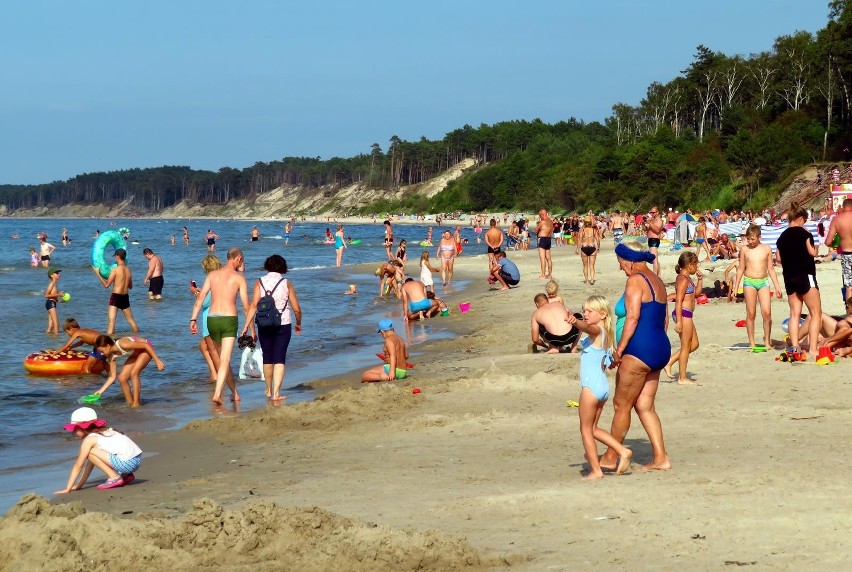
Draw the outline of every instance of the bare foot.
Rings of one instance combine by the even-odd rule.
[[[644,465],[638,468],[635,472],[645,472],[657,470],[670,470],[672,467],[669,458],[666,456],[664,460],[658,463],[654,462]]]
[[[558,348],[552,348],[545,352],[546,353],[551,354],[560,353]]]
[[[511,289],[508,287],[502,287],[498,290],[503,291]]]
[[[633,453],[630,449],[626,449],[625,453],[620,456],[616,472],[617,475],[621,475],[625,473],[630,467]]]
[[[283,396],[277,395],[273,397],[272,396],[271,400],[277,402],[279,402],[287,399],[287,396]]]
[[[681,378],[676,382],[680,385],[692,385],[697,386],[700,385],[696,382],[687,378]]]
[[[214,395],[212,399],[212,402],[217,405],[222,405],[223,403],[221,397]]]
[[[670,380],[674,380],[675,379],[670,365],[666,365],[663,370],[666,375]]]
[[[231,401],[234,402],[239,402],[241,399],[238,393],[236,392],[234,392],[231,397]]]
[[[604,475],[602,471],[597,471],[599,472],[589,472],[586,476],[582,477],[581,481],[582,480],[595,480],[600,479],[604,477]]]
[[[547,277],[543,275],[540,275],[538,278],[541,280],[547,280]]]

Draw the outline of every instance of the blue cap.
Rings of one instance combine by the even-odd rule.
[[[379,322],[378,327],[378,331],[379,333],[383,331],[394,330],[394,326],[392,320],[388,319],[384,319]]]

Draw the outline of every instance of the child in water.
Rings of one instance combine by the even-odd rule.
[[[70,339],[60,348],[55,352],[60,353],[77,348],[83,345],[89,345],[94,347],[95,340],[101,335],[97,330],[81,328],[75,318],[69,317],[63,324],[63,329]],[[86,372],[93,371],[92,368],[96,365],[98,361],[103,361],[106,357],[93,349],[88,355],[86,367]]]
[[[46,289],[45,294],[46,301],[45,306],[48,316],[48,325],[45,333],[53,333],[58,334],[59,330],[58,315],[56,310],[57,302],[65,294],[58,289],[58,281],[60,277],[61,270],[51,266],[48,270],[48,275],[51,280]]]
[[[583,305],[584,320],[579,320],[569,313],[567,321],[586,335],[580,342],[582,349],[580,364],[580,379],[581,391],[579,399],[579,409],[580,431],[586,458],[590,466],[590,471],[583,479],[599,479],[604,476],[599,461],[596,440],[608,446],[617,452],[619,456],[616,474],[623,474],[630,466],[632,451],[621,444],[608,432],[598,427],[598,422],[604,406],[609,396],[609,385],[606,375],[606,368],[612,364],[612,355],[615,349],[615,331],[612,317],[613,313],[608,300],[602,296],[596,295],[588,298]]]
[[[62,494],[82,489],[90,476],[95,466],[106,474],[107,480],[96,487],[101,490],[124,486],[136,480],[134,474],[140,467],[142,452],[138,445],[125,435],[107,426],[106,420],[98,419],[96,412],[87,406],[73,411],[70,422],[64,426],[66,431],[72,431],[82,441],[78,457],[71,470],[67,485],[64,489],[55,492],[54,494]]]
[[[40,256],[36,249],[31,247],[30,250],[30,254],[31,258],[30,263],[31,263],[31,267],[38,267],[40,262]]]
[[[693,319],[693,314],[695,306],[695,292],[701,293],[703,276],[698,270],[698,256],[693,251],[686,251],[680,255],[675,268],[677,276],[675,283],[675,308],[672,312],[672,318],[675,324],[675,330],[680,335],[681,347],[671,357],[664,369],[669,378],[673,379],[671,367],[675,362],[679,362],[679,376],[677,382],[682,385],[698,385],[687,377],[687,367],[689,354],[697,350],[699,346],[699,342]],[[689,276],[696,275],[698,283],[694,283]]]
[[[129,336],[114,340],[108,335],[99,335],[94,343],[94,349],[104,355],[109,367],[109,376],[105,383],[95,394],[102,395],[109,386],[118,378],[126,401],[133,407],[139,407],[141,403],[141,373],[152,359],[160,371],[164,370],[165,366],[154,350],[149,340],[136,336]],[[116,358],[130,354],[122,367],[120,373],[117,373]],[[128,379],[133,383],[132,393]]]

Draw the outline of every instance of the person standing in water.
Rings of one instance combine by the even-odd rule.
[[[123,315],[135,334],[139,331],[130,307],[129,291],[132,287],[132,274],[130,269],[126,264],[126,249],[119,248],[115,251],[114,256],[117,266],[112,269],[107,279],[102,278],[97,267],[92,266],[93,271],[105,289],[112,287],[112,292],[108,304],[108,314],[107,335],[112,335],[115,331],[115,323],[118,310],[122,311]]]
[[[197,319],[201,311],[203,301],[209,291],[211,294],[211,300],[207,323],[209,334],[217,348],[220,362],[212,401],[218,405],[223,404],[221,396],[225,383],[232,392],[232,401],[240,401],[234,380],[230,362],[237,336],[238,324],[236,300],[238,296],[246,315],[249,307],[247,282],[240,271],[244,264],[244,258],[241,250],[235,247],[229,250],[225,266],[208,274],[196,300],[190,320],[190,331],[195,336],[198,332]]]
[[[335,233],[334,234],[334,243],[336,255],[336,266],[340,267],[342,263],[343,250],[348,248],[344,239],[344,233],[342,225],[338,225]]]
[[[162,292],[164,283],[163,274],[163,263],[161,257],[153,252],[151,248],[144,248],[143,254],[149,263],[147,272],[143,284],[149,284],[149,299],[154,300],[158,300],[162,299]]]

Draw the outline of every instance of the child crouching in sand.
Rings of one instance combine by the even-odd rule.
[[[104,355],[109,365],[109,376],[105,383],[95,394],[102,395],[117,377],[126,400],[133,408],[141,405],[141,380],[140,375],[152,358],[161,372],[166,367],[154,350],[149,340],[136,336],[124,337],[114,341],[110,336],[102,335],[94,341],[94,349]],[[120,373],[117,374],[116,358],[130,354],[122,367]],[[133,383],[132,393],[128,379]]]
[[[123,486],[135,480],[134,472],[139,469],[141,462],[141,450],[136,443],[123,434],[107,426],[106,420],[98,419],[96,412],[92,408],[84,407],[76,410],[72,413],[71,422],[64,426],[66,431],[73,431],[76,436],[82,440],[78,457],[71,470],[66,488],[55,492],[54,494],[62,494],[82,489],[90,476],[95,466],[107,475],[107,480],[96,488],[103,490]]]
[[[580,381],[581,389],[579,404],[580,431],[586,458],[590,466],[590,471],[583,479],[599,479],[604,476],[599,461],[596,440],[608,446],[618,453],[619,457],[616,474],[623,474],[630,466],[632,451],[621,444],[608,432],[598,427],[598,422],[604,406],[609,396],[609,383],[606,376],[606,368],[612,364],[612,354],[615,349],[615,330],[612,317],[613,313],[606,297],[596,295],[588,298],[583,305],[584,322],[569,313],[567,321],[581,331],[587,334],[580,342],[582,349],[580,364]]]

